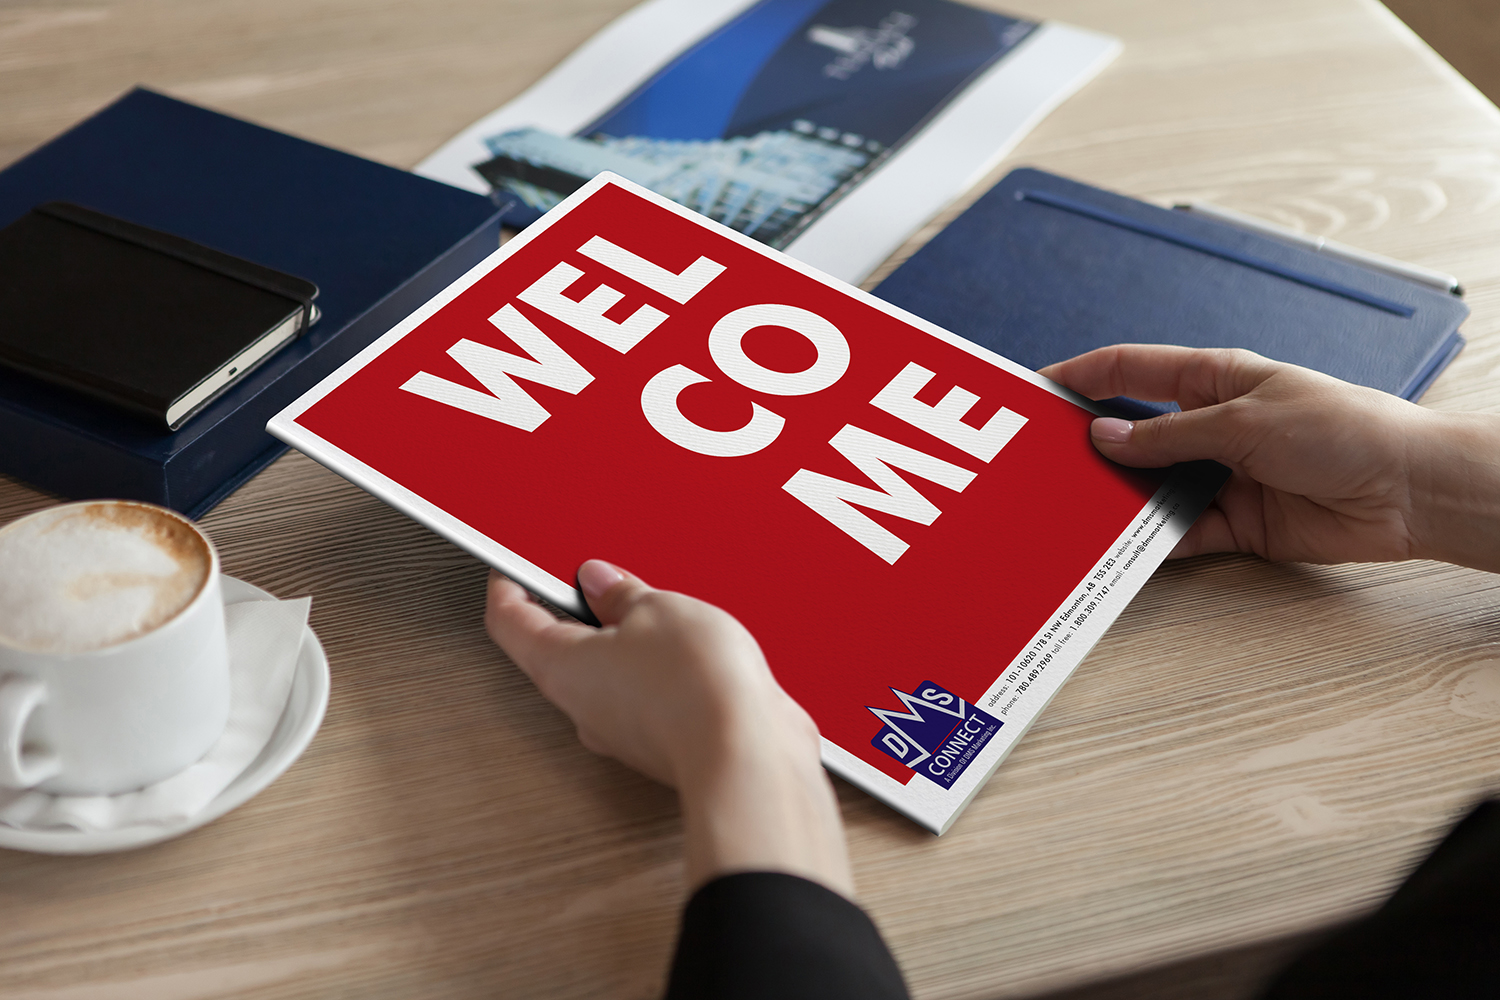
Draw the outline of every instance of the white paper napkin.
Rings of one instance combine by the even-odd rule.
[[[0,823],[23,830],[74,829],[90,833],[144,825],[169,825],[187,820],[205,807],[254,761],[270,739],[287,703],[312,599],[253,600],[229,604],[225,608],[231,676],[231,704],[225,732],[203,758],[180,773],[138,791],[109,796],[53,795],[40,792],[0,790]]]

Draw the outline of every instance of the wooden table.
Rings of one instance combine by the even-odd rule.
[[[301,762],[260,797],[203,830],[160,846],[120,855],[65,859],[0,851],[0,993],[15,1000],[136,997],[648,997],[660,989],[683,891],[674,795],[579,747],[572,732],[482,634],[483,566],[339,479],[291,454],[206,518],[230,572],[285,596],[313,594],[313,622],[331,657],[335,689],[325,725]],[[851,788],[840,788],[862,899],[884,928],[918,997],[1000,998],[1073,984],[1325,926],[1369,908],[1500,773],[1500,577],[1425,563],[1327,568],[1223,557],[1175,564],[1156,575],[951,833],[939,841]],[[1470,293],[1469,346],[1424,401],[1440,410],[1500,410],[1500,114],[1374,3],[1357,0],[1155,0],[1019,0],[1012,9],[1111,32],[1127,41],[1122,59],[1035,130],[1004,168],[1026,162],[1160,202],[1203,197],[1461,275]],[[25,5],[0,1],[0,162],[17,157],[136,82],[404,167],[529,83],[631,0],[260,0],[71,0]],[[2,482],[0,520],[54,502],[18,483]]]

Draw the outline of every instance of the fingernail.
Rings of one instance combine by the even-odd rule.
[[[578,572],[579,583],[586,596],[591,599],[598,597],[624,578],[623,574],[610,563],[592,558],[581,565]]]
[[[1111,417],[1104,417],[1093,420],[1091,427],[1091,433],[1094,440],[1105,443],[1116,444],[1124,444],[1130,440],[1133,430],[1133,422]]]

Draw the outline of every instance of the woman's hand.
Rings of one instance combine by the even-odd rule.
[[[853,892],[840,816],[830,784],[820,765],[820,741],[813,720],[778,686],[754,638],[728,613],[685,595],[656,590],[608,563],[591,559],[579,569],[579,583],[603,628],[560,621],[532,601],[518,585],[492,573],[485,623],[491,636],[574,723],[585,746],[679,790],[683,804],[689,880],[696,887],[716,875],[745,870],[778,870],[811,878],[847,895]]]
[[[1100,349],[1042,370],[1042,374],[1092,399],[1123,395],[1144,399],[1177,401],[1183,411],[1135,422],[1103,417],[1092,424],[1093,442],[1107,458],[1135,467],[1159,467],[1186,460],[1213,459],[1231,468],[1232,478],[1174,551],[1176,557],[1223,551],[1251,552],[1269,559],[1319,563],[1434,558],[1487,569],[1500,569],[1500,419],[1490,415],[1436,413],[1387,394],[1239,350],[1198,350],[1167,346],[1126,345]]]

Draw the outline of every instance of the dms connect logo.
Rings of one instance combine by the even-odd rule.
[[[867,707],[884,725],[871,744],[946,789],[950,788],[1003,723],[931,681],[923,681],[912,694],[890,688],[905,707],[905,711]]]

